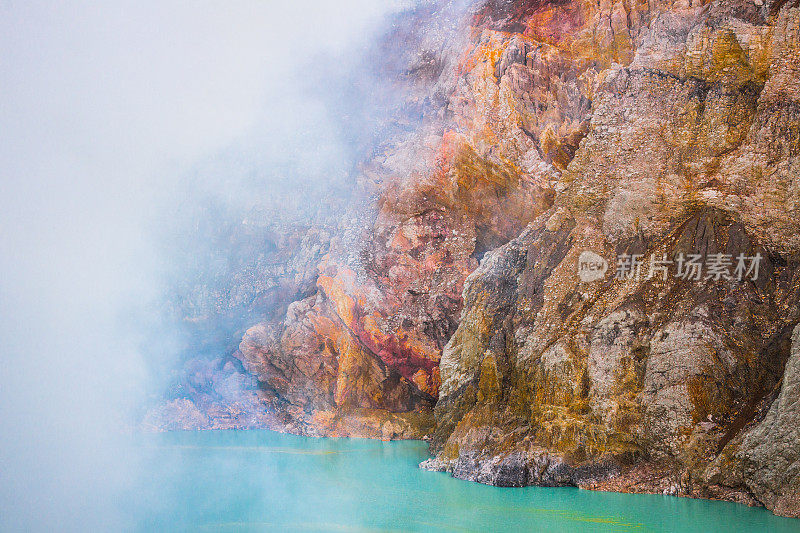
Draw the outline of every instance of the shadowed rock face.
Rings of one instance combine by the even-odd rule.
[[[617,243],[624,251],[673,257],[688,249],[710,254],[743,250],[747,254],[765,254],[761,282],[695,281],[658,277],[638,281],[606,279],[588,285],[577,278],[577,257],[585,247],[580,238],[592,229],[568,218],[557,223],[544,216],[518,238],[488,254],[466,283],[464,313],[458,329],[445,349],[440,366],[443,383],[436,409],[437,426],[432,445],[438,457],[426,465],[468,479],[489,482],[512,462],[529,482],[655,491],[678,490],[689,495],[716,496],[724,490],[719,486],[709,487],[705,470],[736,436],[757,420],[780,386],[789,349],[791,328],[797,321],[798,282],[797,263],[784,263],[748,238],[742,225],[713,210],[702,210],[655,243],[643,238]],[[748,489],[741,484],[735,497],[747,501]],[[602,484],[612,473],[614,486]],[[658,468],[656,474],[643,469]]]
[[[746,434],[739,449],[739,457],[742,462],[744,480],[758,499],[777,513],[792,516],[798,516],[800,509],[797,496],[800,491],[800,401],[800,326],[794,330],[793,345],[790,358],[786,365],[783,381],[780,392],[763,421]]]
[[[792,328],[798,321],[797,167],[798,117],[798,9],[785,6],[774,15],[750,3],[720,2],[694,6],[664,5],[640,18],[622,2],[610,10],[623,9],[632,54],[615,53],[616,64],[593,64],[588,127],[558,176],[554,206],[509,243],[488,253],[466,284],[460,326],[444,350],[439,370],[442,380],[432,447],[437,456],[424,465],[465,479],[496,484],[571,484],[603,489],[667,492],[764,504],[779,513],[798,516],[791,430],[777,431],[775,419],[792,415],[769,408],[789,376],[783,372],[790,352]],[[683,280],[673,276],[618,280],[613,275],[619,254],[675,258],[680,254],[764,256],[760,277],[745,283],[721,279]],[[579,255],[588,249],[604,257],[612,267],[603,279],[587,284],[577,276]],[[564,43],[582,32],[577,25],[558,38]],[[567,4],[554,4],[543,9],[564,10]],[[586,14],[569,20],[598,20]],[[583,44],[573,58],[589,49]]]
[[[764,504],[778,513],[798,516],[797,446],[792,332],[800,317],[800,10],[794,2],[708,1],[507,1],[478,4],[455,33],[427,26],[440,15],[435,9],[414,12],[395,27],[383,49],[401,37],[416,42],[398,81],[420,120],[401,135],[390,136],[363,166],[358,182],[368,206],[354,223],[346,214],[324,246],[316,248],[314,284],[278,317],[249,328],[225,372],[252,380],[231,400],[220,377],[162,409],[153,425],[185,425],[216,428],[224,418],[213,415],[245,399],[256,414],[238,418],[241,427],[273,427],[310,435],[355,435],[389,438],[430,436],[435,457],[423,465],[465,479],[505,486],[570,484],[599,489],[672,493]],[[678,278],[673,271],[648,277],[649,257],[673,259],[691,254],[731,256],[763,257],[757,279]],[[586,282],[578,276],[578,258],[589,250],[611,265],[602,278]],[[645,263],[641,276],[614,278],[619,255],[641,255]]]

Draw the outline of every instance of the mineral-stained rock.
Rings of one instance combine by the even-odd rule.
[[[587,133],[560,175],[554,207],[508,244],[487,253],[464,287],[465,304],[459,327],[444,350],[440,367],[442,380],[432,448],[438,457],[425,465],[465,479],[503,484],[500,465],[507,465],[515,482],[581,485],[591,487],[717,497],[750,503],[761,501],[782,514],[793,514],[798,501],[792,474],[753,486],[753,462],[745,475],[735,453],[747,455],[755,440],[747,430],[762,419],[783,378],[792,328],[800,318],[796,203],[797,155],[790,147],[800,136],[784,124],[799,124],[794,114],[795,83],[784,76],[797,68],[795,8],[785,7],[770,19],[744,2],[714,2],[700,7],[656,9],[636,31],[639,48],[622,64],[607,64],[597,72]],[[764,256],[760,278],[741,282],[705,275],[697,280],[678,279],[673,273],[647,276],[648,264],[628,279],[614,279],[619,254],[673,259],[689,253]],[[600,255],[612,266],[604,279],[588,284],[577,277],[578,258],[585,249]],[[540,476],[537,461],[558,464],[557,475]]]
[[[740,448],[743,462],[743,474],[745,482],[757,499],[778,514],[800,518],[800,325],[794,331],[792,352],[786,367],[780,392],[763,421],[746,434]]]
[[[431,436],[432,459],[422,465],[469,480],[505,486],[557,485],[709,497],[764,505],[781,514],[798,515],[797,354],[790,356],[791,335],[800,318],[800,8],[793,1],[709,0],[608,1],[491,0],[479,3],[458,35],[414,30],[437,10],[418,10],[391,35],[412,39],[420,49],[391,56],[411,61],[401,81],[409,96],[403,106],[420,114],[412,129],[383,143],[364,164],[358,182],[369,205],[355,223],[342,223],[328,242],[313,251],[314,281],[282,312],[250,327],[232,357],[252,381],[242,389],[260,424],[310,435],[360,435],[386,438]],[[159,416],[215,428],[212,406],[231,405],[218,378],[185,394],[194,401],[171,403]],[[690,254],[730,261],[727,272],[677,275]],[[581,256],[604,266],[591,281],[577,275]],[[740,260],[760,257],[759,272],[733,272]]]

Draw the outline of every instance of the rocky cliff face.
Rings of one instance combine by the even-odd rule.
[[[316,265],[315,289],[288,306],[286,314],[248,329],[227,372],[253,380],[247,394],[257,406],[256,424],[316,435],[359,435],[386,438],[431,436],[435,457],[423,466],[448,471],[459,478],[505,486],[570,484],[599,489],[672,493],[762,504],[781,514],[800,516],[796,368],[800,311],[800,11],[795,1],[491,1],[472,7],[466,28],[421,32],[400,78],[407,103],[422,116],[410,132],[393,136],[363,167],[359,185],[368,193],[371,215],[345,231],[359,238],[333,237]],[[188,396],[154,418],[159,426],[187,411],[208,426],[220,426]],[[419,10],[398,27],[416,28],[438,14]]]
[[[786,365],[780,394],[772,404],[766,416],[756,427],[744,434],[741,444],[730,449],[736,454],[735,460],[741,462],[739,475],[758,500],[777,513],[796,517],[800,512],[797,495],[800,491],[800,427],[800,405],[797,400],[800,395],[800,325],[794,330],[792,353]],[[719,468],[712,473],[717,474]]]
[[[584,136],[574,151],[562,150],[553,207],[511,242],[489,253],[466,282],[464,311],[457,330],[443,351],[433,447],[438,456],[425,466],[452,472],[456,477],[500,485],[565,484],[633,491],[656,491],[763,503],[781,513],[797,515],[792,469],[766,481],[776,453],[786,467],[794,463],[791,436],[758,426],[779,415],[767,412],[783,382],[793,326],[798,322],[797,203],[797,126],[798,10],[789,5],[757,6],[747,1],[652,6],[618,3],[598,9],[576,3],[540,7],[525,15],[523,32],[543,32],[539,21],[547,11],[572,10],[574,26],[562,29],[555,54],[570,58],[573,69],[588,50],[592,61],[577,76],[587,81],[579,89],[589,102]],[[721,273],[678,277],[662,261],[692,254],[708,257],[764,257],[757,280],[726,279]],[[581,254],[588,250],[611,266],[605,276],[590,282],[578,277]],[[523,72],[533,52],[525,52],[516,64]],[[629,262],[644,257],[641,270]],[[537,38],[529,47],[544,47]]]

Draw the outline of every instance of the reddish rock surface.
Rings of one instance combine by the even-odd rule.
[[[344,214],[324,247],[308,255],[315,281],[285,312],[248,329],[225,372],[221,360],[211,378],[152,415],[152,427],[272,427],[304,434],[404,438],[431,435],[436,458],[426,464],[461,478],[500,485],[556,484],[722,498],[765,505],[783,514],[798,515],[795,434],[776,427],[777,420],[793,420],[794,373],[788,381],[792,327],[800,320],[799,291],[800,9],[792,2],[678,0],[674,1],[492,0],[479,4],[454,31],[431,24],[442,14],[434,8],[413,12],[397,23],[381,49],[403,66],[396,84],[404,95],[404,132],[385,139],[361,167],[358,192],[367,199],[353,222]],[[638,280],[628,283],[613,280],[617,253],[697,253],[761,253],[766,259],[761,281],[737,285],[726,280]],[[591,286],[576,276],[577,260],[588,249],[611,263],[606,278]],[[240,395],[226,396],[226,376],[248,375]],[[769,455],[789,457],[785,472]],[[295,263],[292,272],[308,272],[310,263]]]

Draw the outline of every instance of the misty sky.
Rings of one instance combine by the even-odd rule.
[[[148,370],[135,345],[141,334],[126,321],[126,312],[157,296],[159,263],[151,224],[168,210],[177,184],[219,155],[239,145],[257,161],[297,156],[302,179],[317,179],[338,160],[340,145],[324,104],[301,97],[314,61],[330,61],[367,42],[380,18],[401,8],[407,2],[373,0],[265,2],[39,2],[28,0],[0,0],[0,377],[0,524],[41,528],[58,524],[60,530],[112,526],[116,517],[95,511],[114,490],[136,472],[136,457],[120,464],[113,432],[123,411],[147,388]],[[237,170],[235,162],[225,159],[194,185],[222,195]]]

